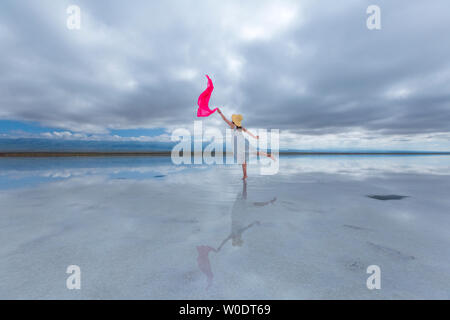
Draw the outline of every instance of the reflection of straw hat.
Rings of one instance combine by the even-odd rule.
[[[241,127],[241,121],[243,120],[243,116],[240,114],[233,114],[232,116],[232,120],[235,125],[239,127]]]

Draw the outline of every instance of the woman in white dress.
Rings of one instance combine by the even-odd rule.
[[[245,128],[242,125],[243,116],[239,114],[233,114],[231,121],[226,118],[221,112],[220,108],[216,108],[218,112],[226,123],[233,129],[233,137],[234,149],[233,149],[235,161],[237,161],[237,163],[242,165],[243,173],[243,177],[244,181],[247,177],[247,164],[249,156],[249,143],[243,133],[244,132],[256,139],[259,139],[259,136],[255,136],[249,131]],[[263,155],[274,159],[272,155],[269,155],[261,151],[257,151],[257,155]]]

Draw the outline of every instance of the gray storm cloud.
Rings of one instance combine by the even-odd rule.
[[[334,1],[154,1],[41,1],[2,1],[0,5],[0,43],[2,50],[0,81],[0,118],[37,121],[45,125],[75,131],[103,133],[112,128],[171,127],[191,124],[196,112],[196,99],[206,85],[204,74],[208,73],[216,84],[211,103],[222,107],[225,113],[242,112],[248,126],[276,128],[299,134],[338,134],[351,131],[366,131],[384,135],[407,134],[430,134],[450,131],[450,43],[448,39],[450,5],[448,1],[346,1],[342,3]],[[381,7],[382,30],[371,31],[366,28],[366,7],[375,3]],[[72,3],[81,8],[81,30],[69,30],[66,26],[66,9]]]

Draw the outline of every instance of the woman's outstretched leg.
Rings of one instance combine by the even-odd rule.
[[[273,155],[271,153],[270,155],[264,152],[260,151],[258,151],[257,154],[258,156],[262,155],[270,158],[275,161],[275,159]]]

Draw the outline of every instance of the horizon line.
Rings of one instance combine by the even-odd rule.
[[[17,152],[11,151],[0,152],[0,158],[15,157],[80,157],[123,156],[170,156],[172,151],[95,151],[19,151]],[[397,152],[387,152],[389,151],[377,152],[364,151],[358,152],[347,152],[309,151],[281,151],[276,154],[283,155],[356,155],[354,156],[361,155],[450,155],[450,152],[417,152],[413,151]],[[195,156],[199,152],[191,152],[191,156]],[[225,157],[226,152],[222,153]]]

